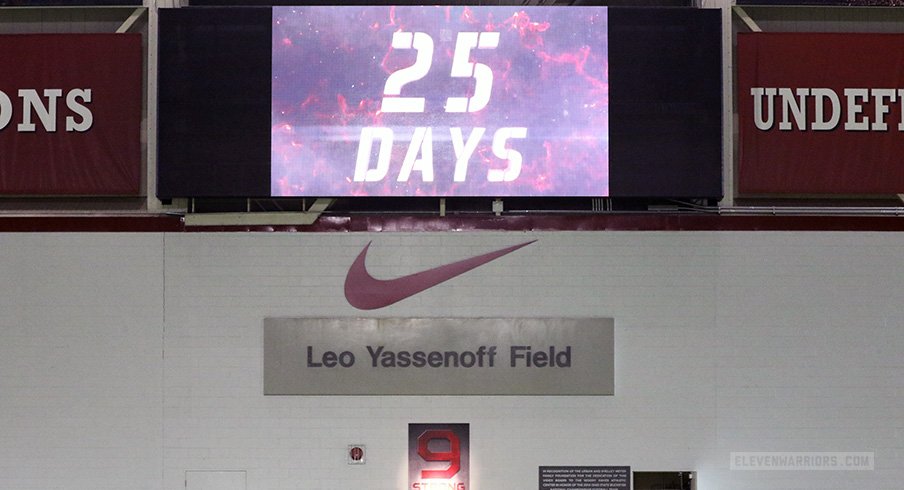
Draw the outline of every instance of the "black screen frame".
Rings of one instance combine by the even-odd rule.
[[[160,10],[157,197],[162,198],[270,198],[270,145],[271,7],[191,7]],[[638,198],[718,199],[722,197],[722,110],[721,15],[718,10],[685,8],[614,8],[609,8],[610,116],[610,196],[599,197]]]

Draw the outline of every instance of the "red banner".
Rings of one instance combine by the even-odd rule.
[[[829,195],[852,194],[892,194],[904,192],[904,110],[904,34],[745,33],[738,35],[738,92],[736,97],[739,119],[739,169],[738,189],[740,194],[818,194]]]
[[[469,424],[413,424],[409,425],[408,467],[409,477],[408,490],[470,490],[469,449]]]
[[[35,35],[0,35],[0,195],[138,195],[141,178],[142,51],[140,34],[39,34]]]

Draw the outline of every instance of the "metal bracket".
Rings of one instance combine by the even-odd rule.
[[[504,205],[502,200],[500,199],[495,199],[492,204],[492,210],[496,216],[500,216],[502,213],[504,209]]]
[[[763,32],[756,22],[752,19],[743,7],[737,6],[733,6],[732,10],[740,19],[747,27],[750,31],[755,32]]]
[[[116,33],[124,33],[129,32],[133,28],[136,23],[144,14],[148,10],[145,8],[136,8],[128,18],[117,28]]]
[[[336,200],[321,198],[316,200],[306,212],[258,212],[236,213],[190,213],[185,216],[185,226],[192,226],[305,226],[313,224]]]

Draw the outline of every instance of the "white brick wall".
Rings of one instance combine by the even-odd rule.
[[[807,489],[901,489],[904,471],[904,233],[644,232],[486,233],[36,235],[0,235],[0,272],[28,285],[29,295],[8,280],[0,297],[0,488],[184,488],[185,470],[247,470],[248,490],[360,488],[398,490],[406,484],[406,437],[408,422],[470,422],[472,479],[475,490],[536,489],[539,465],[631,465],[634,470],[698,470],[700,490]],[[268,316],[613,316],[616,320],[616,397],[263,397],[262,392],[262,319]],[[538,242],[398,304],[369,313],[351,308],[342,295],[346,268],[369,240],[368,268],[378,277],[390,278],[533,239]],[[745,472],[728,470],[731,451],[876,451],[875,472]],[[367,444],[368,464],[347,466],[344,449],[351,443]],[[70,343],[79,346],[74,354],[55,343],[60,331],[76,331]],[[77,418],[72,432],[46,430]],[[95,343],[96,338],[115,334],[120,341]],[[55,358],[67,363],[63,374],[53,369]],[[77,398],[94,408],[80,414]]]
[[[14,490],[78,489],[83,490],[155,490],[161,488],[162,420],[162,235],[108,234],[0,234],[0,379],[0,488]]]

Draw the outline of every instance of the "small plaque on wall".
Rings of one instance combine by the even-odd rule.
[[[577,490],[581,489],[604,490],[630,490],[630,466],[540,466],[539,471],[539,490]]]

